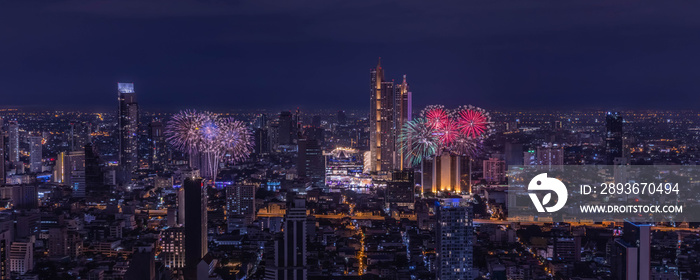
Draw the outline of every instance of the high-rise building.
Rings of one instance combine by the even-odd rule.
[[[171,227],[166,229],[161,232],[161,257],[166,268],[174,270],[185,268],[185,231],[184,233],[185,228],[180,226],[181,227]]]
[[[129,181],[133,172],[137,170],[138,166],[138,127],[139,123],[138,116],[139,112],[133,83],[118,83],[118,95],[119,105],[118,118],[119,140],[119,163],[122,174],[121,178],[123,182]]]
[[[149,163],[150,169],[158,171],[164,170],[168,161],[168,156],[167,145],[164,133],[165,128],[162,122],[158,121],[154,121],[149,124],[149,148],[150,152],[149,157]]]
[[[560,166],[564,165],[564,158],[563,147],[556,144],[548,144],[537,148],[536,157],[537,165],[547,166],[551,168],[553,166]]]
[[[71,151],[83,150],[84,145],[91,142],[90,125],[85,123],[79,122],[71,122],[70,141]]]
[[[323,186],[325,183],[325,158],[320,144],[318,140],[300,139],[298,142],[298,153],[297,174],[299,178],[305,179],[312,183],[315,186]]]
[[[307,218],[304,198],[294,198],[289,201],[285,216],[283,238],[275,240],[275,256],[272,264],[266,267],[265,279],[270,280],[303,280],[307,279],[307,228],[306,224]]]
[[[524,165],[524,152],[522,144],[507,142],[509,143],[505,143],[505,162],[507,167],[512,166]]]
[[[611,266],[611,272],[614,279],[649,280],[651,272],[650,256],[651,248],[651,234],[650,230],[652,225],[648,224],[639,224],[625,221],[621,238],[617,238],[611,249],[612,253],[610,260]]]
[[[33,252],[34,242],[13,242],[10,247],[10,254],[9,258],[10,268],[9,267],[10,272],[20,274],[18,275],[23,275],[32,270],[33,268],[33,263],[34,259]]]
[[[5,220],[0,227],[0,279],[10,279],[10,254],[11,250],[10,249],[11,243],[13,239],[13,234],[11,226],[11,223],[7,223]]]
[[[295,128],[296,124],[292,115],[291,111],[282,111],[279,116],[279,145],[289,145],[293,144],[294,140],[296,139],[296,135]]]
[[[396,85],[394,118],[395,122],[394,135],[396,144],[400,146],[399,139],[399,135],[404,124],[412,119],[412,92],[409,91],[409,86],[406,79],[406,75],[403,75],[403,80],[401,84]],[[397,147],[396,149],[394,163],[395,168],[401,170],[412,167],[404,163],[405,156]]]
[[[501,183],[505,181],[506,167],[505,161],[499,158],[491,158],[483,161],[483,177],[487,182],[492,183]]]
[[[228,231],[230,232],[236,229],[240,229],[244,230],[246,226],[252,223],[255,219],[256,210],[255,209],[255,195],[256,185],[230,185],[226,187],[226,204]]]
[[[100,161],[99,155],[95,146],[91,143],[87,143],[84,147],[85,173],[85,191],[91,195],[105,195],[108,191],[104,185],[104,178]]]
[[[19,162],[20,158],[19,157],[19,124],[15,121],[10,121],[8,124],[8,153],[9,161],[14,164]]]
[[[196,273],[197,265],[200,261],[208,252],[207,233],[207,192],[205,187],[201,178],[191,179],[193,178],[186,178],[183,185],[185,196],[184,194],[185,206],[185,274],[188,275]]]
[[[613,165],[615,161],[615,158],[623,157],[623,117],[617,112],[607,112],[606,117],[605,149],[606,157],[606,164]]]
[[[462,191],[462,177],[463,173],[462,168],[462,157],[448,152],[444,152],[440,155],[436,155],[433,159],[424,161],[423,172],[423,179],[424,185],[428,185],[432,187],[432,193],[443,192],[449,192],[460,193]],[[425,175],[429,172],[431,173],[427,176]],[[430,180],[430,182],[426,182],[426,180]]]
[[[73,191],[73,197],[85,197],[87,189],[86,183],[86,165],[85,154],[84,150],[82,151],[74,151],[69,153],[67,157],[66,165],[68,172],[68,180],[66,184],[70,185]]]
[[[28,140],[30,149],[30,172],[35,173],[41,172],[42,168],[42,136],[30,136]]]
[[[395,124],[394,119],[395,99],[394,82],[385,80],[384,70],[381,66],[381,61],[379,61],[376,67],[370,70],[370,149],[371,160],[370,172],[382,178],[387,178],[390,173],[394,168],[393,164],[395,156]]]
[[[436,231],[437,251],[438,255],[437,280],[469,280],[473,279],[472,269],[473,265],[473,214],[472,207],[468,205],[465,201],[459,198],[450,198],[441,200],[437,210],[437,227]]]
[[[268,134],[268,130],[264,128],[256,128],[254,134],[255,146],[254,148],[255,154],[260,154],[269,153],[270,151],[270,142]]]
[[[414,209],[415,197],[415,189],[414,174],[413,170],[398,170],[392,172],[392,179],[387,182],[387,186],[385,192],[385,207],[389,208],[392,204],[401,207],[406,207],[410,209]]]

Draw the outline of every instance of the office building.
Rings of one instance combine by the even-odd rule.
[[[621,237],[616,239],[612,247],[610,262],[612,275],[613,279],[646,280],[651,279],[651,264],[650,260],[651,254],[651,224],[641,224],[625,221]]]
[[[181,269],[185,267],[185,244],[184,242],[185,238],[184,227],[169,227],[161,232],[161,256],[164,266],[169,269]]]
[[[615,158],[623,157],[623,117],[617,112],[607,112],[606,117],[605,147],[606,163],[608,165],[613,165],[615,161]]]
[[[553,166],[560,166],[564,165],[564,158],[563,147],[556,144],[547,144],[537,148],[536,153],[536,159],[537,165],[552,167]]]
[[[185,264],[186,274],[195,274],[197,265],[208,251],[207,232],[207,192],[205,187],[201,178],[191,179],[193,178],[186,178],[183,185],[184,191],[185,213]]]
[[[131,178],[131,174],[138,169],[138,132],[139,118],[138,104],[136,100],[136,95],[133,83],[118,83],[118,98],[119,102],[118,113],[119,152],[119,163],[122,174],[121,175],[122,182],[128,182]]]
[[[82,150],[85,145],[91,142],[90,125],[82,122],[72,122],[71,125],[70,136],[69,134],[70,140],[70,150],[73,151]]]
[[[306,180],[315,186],[323,186],[325,183],[325,158],[320,144],[318,140],[300,139],[298,142],[298,152],[297,173],[298,177]]]
[[[392,173],[392,179],[387,182],[387,186],[385,190],[385,207],[388,208],[394,205],[400,207],[406,207],[410,209],[414,209],[415,197],[415,189],[414,174],[413,170],[398,170],[393,172]]]
[[[340,125],[346,125],[347,123],[347,117],[344,110],[343,112],[342,110],[337,112],[337,123]]]
[[[264,128],[256,128],[254,134],[254,143],[255,145],[254,150],[255,154],[262,154],[269,153],[270,151],[270,141],[268,133],[268,130]]]
[[[230,185],[226,187],[226,204],[228,231],[230,232],[236,229],[244,230],[246,226],[252,223],[255,219],[256,210],[255,207],[255,195],[256,185]]]
[[[395,143],[399,144],[398,139],[404,124],[412,119],[412,92],[409,91],[409,86],[406,79],[406,75],[403,75],[403,80],[401,84],[396,85],[395,92],[395,103],[394,118],[395,122],[394,127],[394,131]],[[396,147],[394,162],[395,169],[403,170],[403,169],[412,167],[404,163],[405,155]]]
[[[489,183],[502,183],[506,181],[506,165],[505,161],[499,158],[490,158],[483,161],[483,178]]]
[[[459,198],[450,198],[446,199],[442,199],[437,207],[437,224],[436,235],[438,257],[437,274],[437,280],[469,280],[473,279],[472,269],[473,267],[473,215],[472,208],[463,200]]]
[[[393,164],[394,162],[396,145],[395,144],[395,124],[394,119],[395,101],[394,82],[385,80],[384,70],[381,66],[381,59],[375,68],[370,70],[370,157],[370,169],[371,173],[379,178],[387,178],[390,173],[394,168]]]
[[[296,140],[296,132],[295,130],[296,124],[292,115],[291,111],[282,111],[279,116],[279,145],[289,145],[294,144],[294,140]]]
[[[37,173],[42,171],[42,140],[43,140],[41,136],[32,136],[28,137],[30,156],[30,172]]]
[[[34,268],[34,253],[33,242],[27,242],[12,242],[10,249],[9,262],[10,264],[9,269],[11,273],[15,273],[21,275],[23,275],[30,271]]]
[[[424,185],[430,185],[433,193],[441,192],[456,193],[461,193],[463,189],[462,176],[463,178],[462,163],[463,157],[447,152],[443,152],[441,155],[437,156],[430,160],[426,160],[423,167],[423,179]],[[431,173],[426,176],[429,171]],[[426,182],[428,180],[431,182]]]
[[[9,161],[15,165],[20,162],[20,156],[19,158],[20,153],[19,140],[20,142],[19,133],[19,124],[15,121],[10,121],[8,124],[8,157]]]
[[[265,280],[303,280],[307,279],[307,228],[306,224],[307,218],[304,198],[294,198],[289,200],[285,216],[283,238],[275,240],[275,255],[272,264],[266,267]]]
[[[84,157],[85,189],[88,194],[93,195],[105,195],[109,191],[106,187],[104,183],[104,174],[103,174],[99,156],[96,147],[91,143],[87,143],[84,147]]]

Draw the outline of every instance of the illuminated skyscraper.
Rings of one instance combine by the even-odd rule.
[[[623,119],[621,115],[617,112],[607,112],[606,117],[606,129],[605,140],[606,164],[613,165],[615,158],[623,157]]]
[[[442,199],[437,207],[437,226],[436,235],[438,259],[437,280],[469,280],[473,279],[472,269],[473,265],[473,214],[472,207],[467,204],[462,199],[456,198]]]
[[[138,149],[138,105],[136,101],[136,96],[133,83],[118,83],[118,93],[119,107],[118,118],[119,140],[119,164],[121,168],[123,182],[129,181],[133,172],[138,168],[138,161],[137,157]]]
[[[651,249],[651,234],[650,230],[652,225],[648,224],[639,224],[626,221],[625,220],[622,237],[615,240],[612,249],[610,262],[611,264],[611,272],[614,279],[650,280],[651,271],[650,255]]]
[[[42,136],[30,136],[28,140],[30,149],[30,172],[35,173],[41,172],[42,166]]]
[[[395,141],[394,105],[395,101],[394,82],[385,80],[384,70],[381,66],[381,61],[380,59],[376,67],[370,70],[370,153],[371,157],[370,166],[370,172],[380,177],[387,178],[393,168],[396,147]]]
[[[282,111],[279,116],[279,145],[288,145],[293,144],[295,137],[295,125],[294,119],[291,112],[287,111]]]
[[[409,90],[409,86],[406,79],[406,75],[403,75],[403,80],[401,84],[396,85],[395,96],[395,107],[394,114],[395,126],[394,131],[395,143],[398,143],[398,137],[404,124],[412,119],[412,94]],[[404,161],[405,157],[403,153],[396,149],[394,164],[395,168],[402,170],[405,168]]]
[[[85,144],[89,143],[91,141],[90,130],[90,125],[80,122],[73,122],[71,124],[70,139],[71,151],[83,150]]]
[[[13,163],[19,163],[19,124],[15,121],[10,121],[8,124],[8,152],[9,161]]]

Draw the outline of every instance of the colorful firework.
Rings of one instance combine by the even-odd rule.
[[[492,134],[492,124],[489,114],[481,108],[470,106],[462,106],[453,111],[449,111],[441,105],[432,105],[425,108],[421,113],[421,117],[405,124],[398,139],[399,150],[406,161],[409,165],[418,165],[424,160],[444,151],[463,156],[474,157],[481,153],[483,140]]]
[[[187,110],[174,115],[169,122],[165,132],[168,141],[175,149],[190,154],[190,162],[201,161],[202,177],[212,179],[218,174],[218,166],[223,154],[229,154],[231,163],[245,160],[252,150],[251,132],[243,123],[230,118],[218,118],[215,114],[208,112],[199,112]]]
[[[476,139],[477,138],[483,138],[489,135],[491,131],[491,123],[489,115],[487,112],[480,108],[469,105],[470,106],[460,106],[455,112],[456,116],[457,128],[459,130],[460,134],[468,138]]]
[[[449,111],[445,109],[443,105],[428,105],[425,109],[421,111],[421,115],[427,122],[431,126],[435,129],[439,130],[449,125],[450,120]]]
[[[433,156],[438,151],[439,145],[439,140],[435,130],[432,125],[431,126],[425,118],[418,118],[404,124],[399,139],[399,148],[405,159],[410,165],[416,165],[421,163],[423,159]]]

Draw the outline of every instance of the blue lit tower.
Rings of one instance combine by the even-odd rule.
[[[123,182],[129,181],[133,172],[137,170],[138,166],[138,160],[137,156],[138,150],[138,105],[136,101],[136,96],[133,83],[118,83],[118,97],[119,103],[118,120],[119,142],[119,163],[122,174],[121,178]]]

